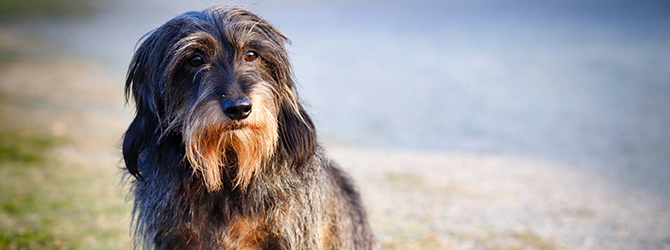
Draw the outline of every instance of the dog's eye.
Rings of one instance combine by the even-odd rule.
[[[247,51],[245,55],[245,61],[250,62],[254,61],[258,58],[258,54],[254,51]]]
[[[201,56],[197,55],[193,55],[189,60],[189,62],[190,66],[194,67],[198,67],[204,64],[204,60]]]

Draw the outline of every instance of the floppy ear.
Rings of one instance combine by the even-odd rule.
[[[278,142],[279,148],[286,160],[293,164],[304,165],[315,152],[317,147],[317,140],[316,131],[311,119],[307,114],[303,107],[298,103],[286,98],[282,103],[278,118],[279,126],[279,138]]]
[[[141,152],[152,140],[153,135],[155,132],[157,124],[150,116],[142,115],[138,114],[133,121],[124,135],[123,146],[123,156],[126,167],[131,174],[140,180],[144,180],[139,170],[138,165],[139,156]]]
[[[160,101],[157,96],[160,86],[158,81],[160,81],[159,74],[161,53],[166,53],[158,49],[162,46],[161,40],[164,40],[160,34],[161,30],[156,30],[147,38],[142,43],[134,55],[129,67],[125,87],[126,102],[134,101],[136,109],[136,117],[130,125],[124,136],[123,145],[123,155],[126,167],[130,173],[138,179],[143,180],[138,168],[138,161],[140,153],[146,146],[150,145],[153,136],[158,130],[160,118]]]
[[[158,116],[160,111],[158,108],[160,101],[154,93],[159,93],[161,88],[160,83],[162,75],[161,66],[161,62],[166,52],[164,47],[168,46],[162,41],[166,39],[160,35],[165,32],[161,27],[151,33],[142,43],[135,53],[130,64],[127,74],[125,89],[126,101],[130,102],[131,97],[134,101],[138,114],[151,113]]]

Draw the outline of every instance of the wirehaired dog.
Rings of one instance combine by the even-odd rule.
[[[289,40],[266,20],[239,7],[217,6],[198,12],[188,12],[172,19],[147,36],[137,50],[130,65],[126,82],[126,99],[135,101],[136,115],[124,136],[123,155],[127,170],[133,176],[131,193],[134,197],[134,234],[136,247],[148,249],[371,249],[375,243],[358,194],[349,178],[326,157],[318,144],[314,125],[296,96],[294,80],[285,47]]]

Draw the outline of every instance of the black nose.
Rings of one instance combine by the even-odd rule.
[[[227,99],[223,100],[222,104],[222,108],[225,115],[234,120],[241,120],[247,118],[251,112],[252,105],[250,99],[247,97],[240,97],[242,98],[231,99]]]

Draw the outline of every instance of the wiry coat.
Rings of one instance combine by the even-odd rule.
[[[123,153],[128,172],[137,178],[131,182],[134,199],[134,234],[137,247],[148,249],[372,249],[373,238],[358,194],[351,182],[325,155],[317,143],[314,125],[296,97],[289,61],[284,45],[288,40],[267,21],[245,10],[234,7],[218,6],[203,11],[185,13],[169,21],[146,37],[132,59],[126,84],[126,95],[135,102],[137,114],[124,136]],[[240,121],[227,118],[220,109],[223,102],[238,97],[248,97],[254,106],[249,117]]]

